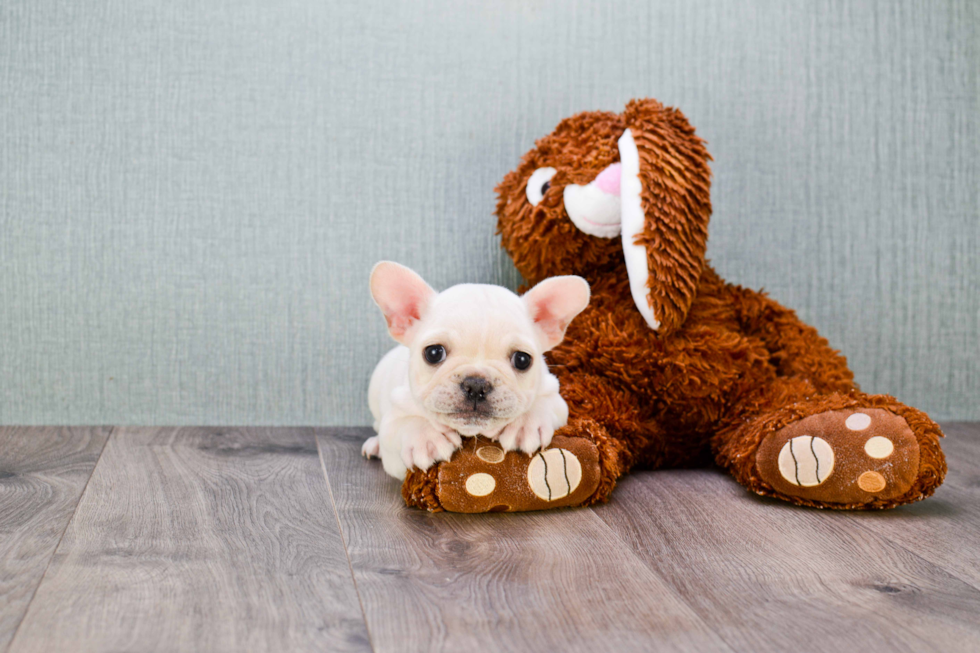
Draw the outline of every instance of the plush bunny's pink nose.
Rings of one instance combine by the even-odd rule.
[[[606,168],[597,176],[593,182],[599,189],[606,193],[614,195],[620,195],[621,167],[621,163],[615,163],[610,165]]]

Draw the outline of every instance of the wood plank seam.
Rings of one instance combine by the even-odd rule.
[[[95,463],[92,467],[84,486],[75,503],[71,516],[66,522],[56,544],[53,548],[41,577],[35,586],[15,631],[4,651],[9,651],[16,640],[26,616],[29,612],[38,590],[44,582],[51,564],[74,518],[97,468],[108,443],[118,429],[112,426],[102,445]]]
[[[943,579],[946,584],[955,584],[957,580],[971,593],[976,591],[975,583],[962,578],[952,570],[948,569],[940,563],[932,561],[886,535],[880,534],[860,521],[860,515],[839,515],[849,522],[848,528],[844,530],[853,537],[859,533],[869,535],[872,541],[876,540],[884,542],[893,546],[906,554],[920,565],[922,569],[928,570],[937,577]],[[616,534],[619,540],[625,544],[645,566],[656,571],[652,563],[638,554],[634,544],[630,540],[625,530],[621,532],[609,526]],[[720,628],[712,630],[725,644],[736,650],[745,649],[744,645],[731,641],[724,629]],[[701,619],[703,607],[694,605],[695,614]],[[686,600],[682,593],[675,592],[681,599]],[[600,517],[601,521],[608,524],[604,518]],[[917,636],[912,631],[909,636]],[[668,586],[674,588],[673,584],[668,583]],[[773,501],[769,499],[761,499],[765,501]],[[901,621],[896,626],[901,627]],[[644,492],[650,491],[645,487]]]
[[[348,548],[347,537],[343,527],[334,497],[328,473],[325,465],[323,453],[321,449],[318,435],[314,434],[313,438],[316,445],[318,455],[321,469],[323,474],[331,504],[338,527],[352,581],[358,598],[359,605],[367,634],[368,638],[368,642],[372,650],[376,650],[373,641],[371,630],[371,626],[368,621],[363,599],[354,572]]]
[[[659,639],[659,650],[733,650],[667,585],[659,574],[645,565],[636,565],[638,554],[607,534],[610,528],[592,510],[550,511],[511,516],[431,514],[404,508],[393,481],[376,465],[366,464],[357,451],[367,429],[336,429],[323,430],[318,440],[325,470],[331,472],[330,491],[339,517],[346,526],[345,543],[371,632],[374,650],[428,650],[421,646],[405,645],[413,636],[423,638],[429,650],[466,645],[484,650],[537,650],[529,642],[581,641],[564,650],[582,650],[581,643],[589,637],[588,628],[604,628],[610,618],[625,630],[615,633],[624,650],[646,650]],[[489,538],[500,532],[500,551],[513,551],[516,560],[493,572],[472,555],[464,541],[475,532]],[[547,625],[528,623],[521,612],[565,607],[573,614],[589,610],[586,631],[567,637],[578,622],[570,624],[561,616],[549,621],[553,626],[565,625],[562,632],[549,632]],[[553,561],[557,573],[566,575],[551,590],[529,580],[521,563]],[[575,524],[590,536],[589,543],[572,537],[571,547],[562,547],[562,540],[546,546],[528,529],[555,530]],[[378,527],[388,523],[406,539],[398,554],[379,558],[374,547],[383,546],[395,536]],[[392,615],[392,600],[416,595],[427,606],[418,610],[398,608]],[[639,622],[625,620],[605,609],[605,600],[621,607]],[[500,612],[478,612],[493,604],[482,598],[474,600],[475,593],[507,604]],[[566,606],[560,599],[580,599],[582,595],[564,596],[573,586],[591,598]],[[593,577],[600,585],[581,587],[580,582],[598,572],[614,575]],[[499,631],[494,625],[506,623],[529,634],[515,637],[509,627]],[[471,552],[499,550],[480,541]],[[615,546],[613,551],[591,545],[596,541]],[[613,566],[596,561],[611,557],[618,563]],[[607,582],[616,575],[636,580]],[[400,624],[407,619],[411,628],[392,627],[392,623]],[[460,615],[476,607],[477,617]],[[369,517],[359,530],[358,515]],[[624,569],[633,569],[637,574],[623,574]],[[485,582],[500,574],[497,582]],[[334,492],[332,480],[340,483]]]
[[[878,533],[862,524],[859,519],[851,516],[847,516],[848,520],[855,524],[858,528],[874,537],[885,540],[908,553],[910,555],[920,561],[923,566],[932,568],[943,574],[944,574],[965,584],[980,592],[980,586],[973,580],[963,577],[955,572],[955,570],[948,569],[922,556],[922,555],[891,536]]]
[[[732,653],[736,653],[739,649],[728,641],[724,637],[719,631],[708,624],[701,615],[697,606],[691,603],[679,592],[674,588],[670,580],[646,562],[635,549],[631,543],[627,541],[596,513],[593,507],[584,508],[590,514],[590,518],[598,524],[599,528],[604,529],[610,533],[614,539],[622,543],[624,551],[632,558],[635,563],[645,568],[662,581],[665,587],[670,589],[673,596],[689,609],[690,616],[707,631],[713,633]]]
[[[356,593],[331,514],[331,508],[310,429],[192,428],[120,428],[104,452],[10,651],[52,650],[238,651],[247,650],[371,650],[362,613],[353,603]]]
[[[950,568],[923,556],[920,552],[912,549],[905,543],[888,534],[880,533],[873,529],[868,527],[860,517],[848,515],[848,519],[864,531],[876,537],[884,539],[907,552],[927,565],[929,565],[975,589],[980,591],[980,584],[977,580],[959,572],[954,568]],[[943,427],[949,430],[954,429],[963,424],[973,425],[973,422],[952,423],[947,427],[945,422]],[[957,480],[953,480],[954,485]]]

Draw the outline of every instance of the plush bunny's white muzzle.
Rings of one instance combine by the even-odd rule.
[[[575,226],[584,233],[601,238],[613,238],[621,235],[632,297],[637,308],[650,328],[656,330],[660,325],[654,314],[647,297],[649,274],[645,248],[634,241],[643,232],[644,216],[640,196],[642,188],[639,177],[639,155],[631,132],[628,128],[618,141],[621,161],[605,168],[593,181],[586,185],[569,184],[564,188],[563,196],[565,211]]]
[[[603,238],[613,238],[621,233],[620,164],[616,162],[603,170],[591,183],[584,185],[569,184],[564,188],[563,195],[564,206],[569,217],[578,229],[590,235]]]

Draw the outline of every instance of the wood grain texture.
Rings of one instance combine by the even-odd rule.
[[[805,509],[751,495],[719,470],[676,470],[635,474],[619,487],[611,503],[594,511],[653,569],[659,573],[733,649],[758,652],[813,651],[975,652],[980,646],[980,591],[916,553],[921,534],[897,533],[894,541],[874,533],[865,523],[875,516]],[[963,532],[950,538],[942,531],[924,524],[939,524],[925,517],[922,529],[931,531],[931,537],[961,551],[967,545]],[[962,508],[977,512],[976,504]]]
[[[0,428],[0,651],[13,635],[9,651],[370,650],[557,650],[565,652],[607,650],[790,651],[980,651],[980,582],[978,578],[980,424],[945,424],[950,472],[945,485],[928,501],[879,514],[813,511],[751,496],[718,470],[681,470],[634,474],[623,482],[610,504],[593,509],[510,515],[435,515],[403,508],[396,482],[357,453],[369,429],[115,429]]]
[[[980,92],[980,3],[974,0],[452,0],[318,2],[307,0],[210,0],[206,2],[5,0],[0,3],[0,367],[0,423],[365,425],[371,421],[364,396],[372,366],[392,344],[366,286],[369,270],[381,258],[415,267],[436,289],[462,282],[520,283],[495,234],[494,185],[562,118],[584,110],[620,110],[631,97],[653,96],[684,111],[714,155],[709,258],[727,280],[771,291],[844,351],[865,390],[889,393],[940,418],[980,419]]]
[[[903,547],[949,572],[961,580],[980,590],[980,423],[949,423],[942,426],[947,436],[942,442],[949,469],[945,482],[931,499],[898,510],[855,517],[864,528]]]
[[[107,439],[110,429],[98,427],[0,427],[0,651],[4,651],[21,621],[66,528]]]
[[[113,432],[73,519],[10,647],[10,651],[278,651],[369,650],[370,644],[310,430],[125,428]]]
[[[379,651],[505,650],[520,651],[673,651],[730,651],[705,624],[588,509],[506,515],[430,514],[403,506],[397,481],[385,475],[377,461],[369,462],[360,457],[359,448],[370,429],[324,432],[318,440],[375,649]]]

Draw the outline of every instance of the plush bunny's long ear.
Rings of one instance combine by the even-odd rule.
[[[621,169],[622,234],[623,246],[633,300],[649,326],[663,335],[677,329],[685,319],[696,294],[704,265],[708,222],[711,215],[709,153],[684,116],[679,111],[665,107],[655,100],[631,100],[623,115],[627,127],[619,141]]]

